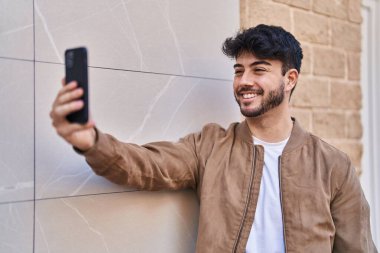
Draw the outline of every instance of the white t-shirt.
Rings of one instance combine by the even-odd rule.
[[[279,158],[289,138],[277,143],[268,143],[253,137],[255,145],[260,145],[264,146],[264,165],[258,200],[254,221],[248,240],[246,248],[246,253],[284,253],[285,251],[282,214],[279,184]]]

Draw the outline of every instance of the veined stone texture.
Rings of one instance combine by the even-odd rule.
[[[113,135],[120,140],[139,144],[161,140],[175,141],[189,133],[199,131],[205,123],[216,122],[226,127],[232,122],[240,120],[240,114],[232,92],[233,62],[221,53],[221,45],[226,38],[234,35],[239,29],[239,2],[235,0],[220,1],[150,0],[70,0],[66,1],[50,0],[0,0],[0,114],[1,118],[0,135],[0,252],[12,253],[87,252],[163,252],[167,253],[194,252],[197,236],[199,202],[194,192],[189,191],[171,192],[140,192],[130,188],[115,185],[94,174],[82,157],[58,136],[51,124],[49,113],[64,76],[63,56],[66,48],[86,46],[89,53],[90,107],[91,115],[99,129]]]

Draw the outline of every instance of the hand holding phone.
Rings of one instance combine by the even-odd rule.
[[[69,122],[73,123],[86,124],[89,119],[89,106],[88,83],[88,70],[87,49],[83,47],[68,49],[65,52],[65,63],[66,81],[66,85],[72,81],[76,81],[79,87],[83,89],[83,96],[79,99],[83,100],[84,105],[83,108],[78,111],[74,112],[70,114],[66,117]]]
[[[52,105],[50,116],[54,128],[59,136],[60,136],[67,142],[78,149],[84,151],[88,150],[95,145],[96,137],[95,122],[89,117],[88,92],[87,50],[85,48],[75,48],[66,50],[65,55],[65,59],[66,77],[62,79],[62,84],[63,86],[59,91]],[[74,122],[74,124],[69,122]]]

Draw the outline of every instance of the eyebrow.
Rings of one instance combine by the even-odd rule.
[[[254,66],[263,64],[264,65],[272,66],[273,65],[268,62],[263,60],[259,61],[256,61],[252,63],[248,66],[253,67],[254,67]],[[241,64],[237,64],[239,63],[235,64],[234,64],[233,68],[241,67],[245,67]]]

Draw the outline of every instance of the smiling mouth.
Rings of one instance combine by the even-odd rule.
[[[238,88],[237,94],[244,99],[250,99],[255,98],[260,95],[263,95],[264,93],[264,91],[260,88],[254,88],[244,86],[239,89]]]
[[[243,94],[242,96],[244,99],[248,99],[257,97],[257,94],[255,93],[245,93],[247,94]]]

